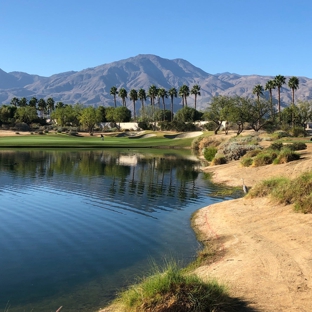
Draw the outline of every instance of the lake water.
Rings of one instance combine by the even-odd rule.
[[[170,151],[155,154],[146,150],[127,150],[31,151],[25,150],[15,151],[1,150],[0,158],[0,310],[4,311],[7,306],[10,312],[19,311],[55,311],[62,305],[62,311],[94,311],[106,305],[115,295],[117,290],[135,281],[137,277],[148,271],[152,262],[162,264],[165,259],[176,259],[182,266],[191,261],[200,247],[190,226],[190,215],[199,208],[224,199],[208,195],[220,189],[214,185],[199,171],[200,163],[187,152],[177,153]]]

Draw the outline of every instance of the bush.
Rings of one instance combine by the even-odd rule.
[[[307,145],[303,142],[294,142],[294,143],[287,145],[287,147],[294,151],[300,150],[304,150],[307,149]]]
[[[296,127],[292,129],[291,128],[290,132],[292,136],[297,137],[304,137],[308,134],[307,133],[302,127]]]
[[[258,154],[253,160],[253,165],[257,167],[260,166],[269,165],[267,164],[272,164],[275,159],[277,158],[278,154],[278,152],[274,150],[267,149]]]
[[[273,133],[272,138],[275,139],[280,139],[286,137],[290,137],[290,134],[288,132],[280,130],[281,131],[277,131]]]
[[[284,147],[280,152],[278,155],[276,160],[276,164],[277,164],[287,163],[291,161],[298,160],[300,157],[300,155],[292,150],[286,147]]]
[[[226,164],[227,162],[226,158],[221,156],[217,156],[219,157],[216,157],[212,160],[211,165],[219,165]]]
[[[152,126],[149,122],[145,121],[141,121],[139,122],[138,123],[138,127],[143,130],[151,130],[152,128]]]
[[[269,148],[273,150],[277,150],[280,151],[283,147],[283,143],[277,142],[272,143],[269,147]]]
[[[199,143],[199,150],[204,150],[204,148],[209,147],[216,147],[220,146],[221,142],[219,139],[214,136],[209,136],[207,137],[201,138],[200,142]]]
[[[215,156],[217,152],[217,148],[213,147],[208,147],[204,149],[204,154],[203,152],[204,158],[208,161],[212,161]]]
[[[209,122],[205,124],[204,123],[204,127],[203,125],[204,129],[205,129],[209,131],[214,131],[216,127],[216,124],[213,122]]]
[[[227,161],[228,160],[238,160],[243,156],[249,151],[254,150],[258,150],[260,146],[256,145],[252,145],[240,144],[236,142],[230,142],[227,144],[225,144],[221,146],[220,145],[219,152],[223,154]]]
[[[252,165],[253,161],[253,158],[251,157],[245,157],[247,156],[244,157],[241,159],[241,163],[244,167],[248,167]]]

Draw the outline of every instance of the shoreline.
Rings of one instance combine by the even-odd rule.
[[[312,243],[309,239],[312,235],[312,215],[307,214],[295,213],[292,205],[285,206],[276,204],[268,198],[255,198],[251,199],[247,197],[218,203],[199,209],[194,216],[194,230],[199,232],[202,240],[212,240],[217,243],[218,249],[222,254],[218,260],[210,265],[204,265],[195,269],[195,273],[203,279],[214,278],[228,286],[230,295],[247,301],[250,308],[268,312],[279,311],[312,311]],[[302,158],[297,161],[279,165],[271,165],[260,167],[243,167],[236,161],[223,165],[203,168],[203,171],[212,173],[212,182],[234,186],[241,186],[243,177],[248,187],[252,187],[258,182],[274,176],[284,176],[293,178],[307,171],[312,171],[312,145],[308,145],[307,150],[301,151]]]

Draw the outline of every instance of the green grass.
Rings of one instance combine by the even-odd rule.
[[[129,287],[129,289],[121,293],[115,301],[120,306],[122,306],[124,311],[214,311],[218,311],[231,304],[225,287],[219,284],[214,280],[204,282],[195,275],[186,274],[174,263],[169,263],[162,269],[154,265],[151,276],[146,277],[139,283]]]
[[[103,142],[100,137],[94,136],[87,137],[71,136],[63,134],[46,134],[44,135],[14,136],[0,138],[0,148],[13,147],[28,147],[33,148],[37,147],[40,148],[45,147],[50,148],[60,148],[64,147],[75,148],[87,147],[91,148],[114,147],[144,148],[148,147],[157,148],[190,148],[193,138],[170,139],[163,136],[165,135],[158,135],[154,137],[144,138],[139,138],[134,140],[130,140],[129,137],[118,137],[106,136]]]
[[[294,209],[299,212],[306,213],[312,213],[312,172],[307,172],[292,180],[283,177],[277,178],[268,179],[261,182],[251,189],[248,196],[253,197],[260,197],[269,196],[275,200],[279,203],[287,205],[290,204],[294,204]]]

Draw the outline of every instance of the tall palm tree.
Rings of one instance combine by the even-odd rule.
[[[196,109],[197,96],[198,96],[202,95],[200,93],[200,86],[196,84],[196,85],[193,86],[190,92],[191,92],[191,94],[195,96],[195,100],[194,105],[195,111]]]
[[[120,90],[118,92],[118,96],[122,99],[122,103],[125,108],[126,104],[127,92],[125,88],[120,88]]]
[[[134,122],[136,119],[136,114],[135,103],[138,99],[138,93],[135,89],[131,89],[129,95],[131,101],[132,99],[133,103],[133,110]]]
[[[267,82],[265,86],[265,90],[268,90],[269,91],[270,101],[271,112],[271,116],[275,121],[275,116],[273,106],[273,101],[272,90],[275,89],[276,85],[274,80],[271,80],[267,81]]]
[[[145,112],[144,105],[144,101],[146,101],[146,91],[142,88],[140,88],[138,92],[138,98],[140,99],[141,103],[141,109],[144,116],[144,110]]]
[[[46,102],[42,97],[40,100],[39,98],[38,105],[38,110],[40,111],[41,115],[42,118],[44,115],[45,109],[46,111],[46,106],[47,106]]]
[[[168,95],[167,91],[164,88],[160,88],[158,91],[158,96],[162,99],[163,109],[163,120],[165,120],[165,98],[169,97],[168,96]]]
[[[54,109],[55,102],[53,98],[51,98],[51,97],[47,99],[47,106],[49,113],[50,114]]]
[[[277,87],[278,91],[278,111],[280,115],[280,91],[283,84],[285,84],[286,80],[286,78],[285,77],[281,75],[277,75],[274,79],[275,86]]]
[[[274,80],[271,80],[267,81],[267,82],[265,86],[265,90],[268,90],[269,91],[270,99],[271,109],[273,112],[273,101],[272,90],[275,89],[276,85],[275,86],[275,82]]]
[[[252,92],[254,93],[252,94],[256,94],[258,102],[259,104],[260,99],[260,95],[264,95],[263,94],[264,89],[263,89],[262,85],[258,84],[259,85],[255,85]]]
[[[189,96],[189,87],[186,85],[182,85],[179,90],[179,96],[183,97],[182,98],[182,101],[183,107],[186,106],[187,106],[187,96]]]
[[[111,87],[110,91],[110,95],[113,95],[114,101],[114,105],[116,108],[116,96],[118,95],[118,91],[116,86],[112,86],[114,87]]]
[[[294,106],[294,97],[295,89],[296,91],[299,87],[299,79],[296,77],[294,76],[289,79],[288,84],[289,87],[292,91],[292,103]]]
[[[173,87],[169,89],[168,93],[171,99],[171,122],[173,119],[173,102],[174,96],[176,99],[177,95],[177,91],[176,88]]]
[[[147,96],[150,97],[151,101],[151,105],[154,106],[155,104],[155,97],[157,96],[158,90],[156,86],[155,85],[151,85],[149,89],[148,90]]]
[[[37,107],[38,99],[36,97],[32,97],[29,101],[29,106],[36,108]]]
[[[24,97],[23,97],[19,100],[18,104],[20,107],[24,107],[27,106],[27,99]]]

